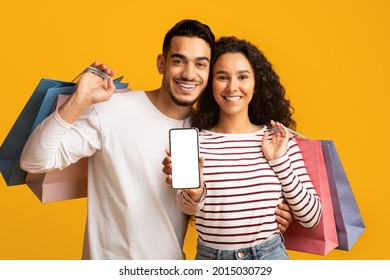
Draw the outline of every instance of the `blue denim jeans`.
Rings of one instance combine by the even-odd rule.
[[[235,250],[221,250],[209,247],[201,244],[198,239],[197,249],[196,260],[290,260],[286,250],[283,237],[279,233],[270,237],[259,245]]]

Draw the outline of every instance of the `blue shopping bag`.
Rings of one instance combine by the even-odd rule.
[[[15,122],[0,148],[0,170],[5,181],[8,186],[20,185],[25,183],[26,172],[20,168],[20,156],[27,140],[34,128],[46,118],[51,112],[57,98],[58,94],[72,94],[77,83],[44,78],[42,78]],[[114,83],[117,89],[124,89],[128,87],[128,83],[122,83],[123,76],[114,80]]]
[[[365,226],[357,202],[353,193],[352,188],[345,171],[334,143],[332,140],[321,140],[324,158],[328,176],[329,186],[331,194],[336,226],[337,235],[338,237],[339,245],[336,249],[349,251],[353,245],[354,245],[365,230]]]

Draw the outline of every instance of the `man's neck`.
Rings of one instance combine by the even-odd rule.
[[[164,92],[162,88],[150,91],[145,91],[146,95],[154,106],[163,114],[170,118],[178,120],[182,120],[187,118],[190,114],[192,110],[192,106],[180,106],[175,104],[171,99],[168,94]]]

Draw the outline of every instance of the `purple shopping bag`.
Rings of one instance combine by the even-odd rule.
[[[332,140],[321,140],[324,158],[327,171],[334,212],[339,245],[336,249],[347,250],[348,252],[365,230],[365,226],[354,195],[352,189],[334,143]]]

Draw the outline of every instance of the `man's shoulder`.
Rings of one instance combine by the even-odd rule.
[[[121,98],[138,97],[144,95],[145,95],[145,91],[141,90],[122,89],[121,89],[117,89],[113,95],[112,94],[112,98]]]
[[[144,98],[145,94],[145,92],[141,90],[135,90],[125,89],[127,90],[120,89],[122,90],[117,90],[111,97],[108,101],[103,102],[94,104],[95,109],[99,111],[104,111],[121,110],[121,108],[128,109],[131,105],[137,106],[141,103]]]
[[[115,104],[116,103],[126,102],[126,100],[132,99],[134,100],[139,99],[143,99],[145,95],[145,92],[142,90],[121,89],[120,89],[116,91],[106,103],[108,103],[106,105],[110,104],[111,103]]]

